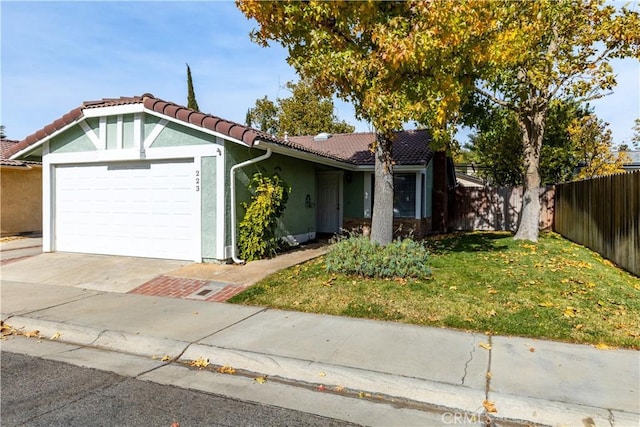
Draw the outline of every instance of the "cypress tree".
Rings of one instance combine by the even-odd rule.
[[[195,95],[190,68],[187,63],[187,74],[188,96],[188,101],[187,106],[188,108],[199,112],[199,107]]]

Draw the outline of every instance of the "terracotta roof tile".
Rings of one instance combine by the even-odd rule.
[[[368,148],[375,139],[375,133],[336,134],[326,140],[314,141],[313,136],[294,137],[284,140],[241,124],[226,120],[213,115],[194,111],[183,106],[156,98],[147,92],[141,96],[110,98],[94,101],[86,101],[81,105],[23,140],[10,146],[7,150],[3,149],[3,155],[8,157],[24,149],[81,118],[83,109],[135,104],[142,103],[146,109],[213,131],[229,136],[251,146],[258,140],[274,143],[286,147],[331,159],[356,165],[374,165],[374,155]],[[426,165],[433,154],[429,148],[430,137],[427,131],[405,131],[397,133],[397,138],[393,145],[394,160],[397,165]]]
[[[335,134],[328,139],[315,141],[313,136],[289,137],[289,142],[283,144],[312,153],[319,154],[336,159],[359,165],[374,165],[375,161],[374,155],[370,148],[376,137],[372,131],[367,133]],[[398,165],[427,165],[434,153],[429,149],[430,136],[427,130],[409,130],[396,133],[396,137],[392,149],[394,162]]]

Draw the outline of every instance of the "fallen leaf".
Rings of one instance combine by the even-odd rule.
[[[492,377],[492,372],[488,371],[486,374],[486,378],[489,379],[493,378]]]
[[[362,392],[363,391],[359,392],[359,394],[358,394],[360,398],[372,397],[370,393]]]
[[[319,391],[323,391],[325,390],[325,386],[321,384],[322,385],[317,386],[317,390]]]
[[[164,362],[169,361],[171,360],[171,356],[167,355],[166,355],[162,357],[161,360],[162,361]]]
[[[567,317],[572,318],[576,316],[576,314],[578,311],[576,308],[572,307],[567,307],[563,313],[564,316]]]
[[[530,349],[529,347],[529,351],[533,353],[534,351],[535,353],[535,348],[531,347]]]
[[[267,380],[267,376],[261,376],[256,378],[255,377],[255,381],[260,384],[264,384]]]
[[[177,422],[173,422],[171,425],[171,427],[180,427],[180,424]]]
[[[190,366],[195,367],[197,367],[201,369],[206,367],[210,364],[209,363],[208,359],[200,358],[196,360],[192,360],[190,363]]]
[[[227,374],[233,375],[236,371],[233,367],[226,365],[217,368],[217,372]]]
[[[34,331],[25,332],[23,335],[30,338],[39,337],[39,332],[38,330],[34,330]]]
[[[449,290],[457,290],[457,286],[451,286],[450,285]]]
[[[491,317],[496,316],[496,314],[497,314],[495,310],[489,310],[491,311],[487,311],[486,314]]]
[[[491,413],[495,413],[498,412],[495,406],[495,403],[487,400],[484,400],[483,402],[483,406],[487,412]]]
[[[61,333],[59,332],[57,332],[49,339],[54,340],[58,339],[61,335]]]
[[[546,301],[538,304],[538,306],[545,307],[553,307],[554,305],[554,303],[550,301]]]
[[[480,347],[486,350],[491,350],[492,348],[492,346],[490,344],[486,343],[480,343],[479,346]]]
[[[337,385],[339,386],[335,386],[333,390],[337,392],[343,392],[345,388],[343,386]]]
[[[595,344],[594,346],[596,349],[605,350],[607,350],[613,348],[603,343],[597,343],[599,344]]]
[[[326,375],[326,373],[324,372],[319,372],[318,376],[323,377],[327,376]]]

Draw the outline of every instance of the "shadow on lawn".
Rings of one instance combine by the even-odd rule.
[[[506,232],[475,232],[467,233],[461,232],[452,234],[438,235],[429,237],[424,240],[426,246],[433,254],[440,254],[450,252],[490,252],[503,251],[508,249],[508,245],[498,241],[506,238],[510,238],[513,234]]]

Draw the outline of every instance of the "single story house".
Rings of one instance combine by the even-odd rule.
[[[3,138],[0,141],[0,235],[4,236],[37,233],[42,232],[42,168],[40,161],[18,160],[9,159],[10,154],[17,145],[19,141]]]
[[[237,260],[236,228],[243,215],[240,203],[251,199],[247,186],[252,175],[261,170],[269,174],[277,173],[293,188],[279,225],[280,236],[293,244],[315,239],[318,233],[333,233],[371,221],[374,157],[368,146],[376,136],[372,133],[279,138],[251,128],[144,94],[140,96],[86,102],[18,143],[12,149],[11,159],[43,159],[43,250],[191,260],[197,262]],[[430,151],[428,132],[419,130],[399,132],[394,144],[396,211],[397,221],[417,235],[431,231],[433,206],[434,174],[439,154]]]

